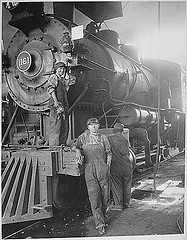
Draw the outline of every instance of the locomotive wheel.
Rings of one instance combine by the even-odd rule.
[[[55,199],[53,203],[56,208],[61,209],[68,209],[73,207],[81,203],[82,202],[86,201],[87,197],[87,190],[85,181],[83,176],[78,177],[74,176],[64,175],[59,175],[58,180],[56,195]]]

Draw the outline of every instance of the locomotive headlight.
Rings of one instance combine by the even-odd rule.
[[[8,10],[12,10],[18,6],[19,4],[19,2],[6,2],[5,4],[4,2],[4,7]]]
[[[65,53],[69,53],[72,52],[74,46],[71,38],[69,34],[69,32],[65,32],[63,35],[63,37],[60,41],[59,43],[60,43],[63,49],[64,54]]]
[[[70,44],[68,42],[64,42],[62,45],[62,46],[64,50],[70,47]]]

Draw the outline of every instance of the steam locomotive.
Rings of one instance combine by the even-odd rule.
[[[12,18],[8,23],[18,29],[12,38],[3,57],[3,67],[4,79],[8,88],[8,101],[4,101],[3,107],[5,115],[3,128],[7,127],[2,140],[2,161],[4,168],[2,175],[2,205],[3,223],[8,223],[52,217],[52,202],[59,191],[63,208],[68,208],[80,201],[82,193],[85,189],[84,182],[80,167],[73,163],[74,154],[70,149],[59,146],[45,146],[48,130],[47,120],[49,116],[49,104],[50,96],[47,91],[49,77],[53,72],[54,63],[64,62],[66,66],[66,77],[75,76],[75,84],[71,86],[68,92],[69,112],[69,132],[68,143],[73,140],[86,129],[86,120],[90,117],[95,116],[100,120],[101,131],[107,135],[112,131],[113,125],[117,122],[123,123],[128,131],[132,148],[136,151],[144,151],[146,164],[152,165],[150,151],[158,146],[157,129],[158,120],[160,123],[161,145],[169,147],[178,147],[180,151],[184,149],[184,127],[185,117],[183,112],[181,70],[179,65],[173,62],[161,60],[148,60],[140,61],[134,47],[125,45],[120,43],[118,34],[112,30],[100,30],[101,23],[91,22],[84,31],[82,38],[72,39],[72,33],[77,27],[70,19],[66,19],[58,14],[44,14],[44,3],[40,2],[8,3],[4,6],[11,12]],[[56,7],[56,12],[61,14],[66,12],[67,5],[61,4],[61,11]],[[158,101],[160,101],[160,121],[158,118]],[[14,112],[11,119],[8,109]],[[56,175],[61,175],[57,184]],[[69,12],[72,6],[69,2],[68,8]],[[160,92],[157,91],[160,83]],[[164,154],[168,154],[167,150]]]

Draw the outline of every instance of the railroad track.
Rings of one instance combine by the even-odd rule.
[[[180,152],[176,149],[171,149],[173,150],[170,150],[168,155],[166,156],[165,157],[163,153],[162,153],[161,156],[161,162],[169,160],[170,158],[182,153],[184,151]],[[136,154],[136,168],[140,167],[141,166],[145,165],[145,159],[144,161],[145,156],[144,153],[138,153],[140,154]],[[151,159],[153,160],[155,157],[156,159],[157,149],[155,149],[151,151]],[[165,151],[163,150],[167,149],[163,147],[162,150],[162,152],[163,152]]]
[[[28,223],[29,222],[21,223],[11,224],[3,225],[2,230],[2,235],[3,239],[10,239],[23,232],[25,232],[25,231],[30,229],[41,222],[42,221],[36,221],[32,222],[32,224]]]

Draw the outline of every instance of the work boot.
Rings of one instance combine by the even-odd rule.
[[[101,235],[105,234],[106,230],[105,232],[105,227],[103,225],[102,227],[98,227],[98,229],[97,229],[99,234]]]
[[[131,203],[127,203],[123,204],[123,209],[129,208],[130,204]]]
[[[120,205],[115,205],[111,206],[111,209],[109,210],[114,211],[122,211],[123,209],[124,208]]]

